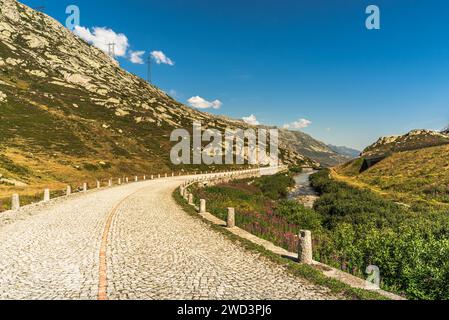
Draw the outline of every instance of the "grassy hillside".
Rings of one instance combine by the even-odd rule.
[[[416,202],[423,202],[435,205],[449,205],[449,145],[438,146],[409,151],[395,153],[375,165],[362,173],[360,171],[363,159],[361,158],[335,168],[336,177],[356,185],[369,187],[405,203]]]

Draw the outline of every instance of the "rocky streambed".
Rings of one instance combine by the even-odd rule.
[[[289,192],[288,199],[292,199],[296,200],[301,203],[308,208],[312,208],[315,202],[319,197],[318,193],[314,189],[311,185],[310,178],[311,175],[317,172],[316,170],[308,169],[304,169],[302,173],[299,174],[294,177],[295,183],[295,187]]]

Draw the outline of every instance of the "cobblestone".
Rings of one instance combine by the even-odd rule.
[[[207,224],[186,214],[172,199],[171,193],[181,182],[183,178],[167,179],[140,182],[56,199],[46,203],[22,208],[16,212],[5,213],[0,216],[0,299],[97,299],[99,282],[99,254],[102,236],[108,216],[113,208],[121,201],[114,216],[108,236],[107,255],[107,298],[113,299],[338,299],[326,289],[291,275],[282,267],[255,253],[248,251],[210,228]]]

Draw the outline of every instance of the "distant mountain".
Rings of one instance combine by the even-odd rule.
[[[440,132],[436,131],[421,129],[423,130],[414,130],[404,135],[396,136],[383,137],[373,144],[365,149],[362,153],[362,157],[369,158],[378,158],[385,157],[394,153],[404,151],[415,150],[440,145],[449,144],[449,132],[445,131]]]
[[[331,167],[345,162],[349,159],[342,155],[337,153],[330,148],[324,143],[313,138],[309,135],[305,133],[298,131],[293,131],[285,130],[281,129],[279,134],[280,140],[280,147],[285,148],[289,147],[304,156],[312,159],[319,162],[323,166],[327,167]]]
[[[328,145],[329,148],[335,152],[339,154],[347,157],[351,159],[353,159],[359,157],[361,153],[361,151],[343,146]]]

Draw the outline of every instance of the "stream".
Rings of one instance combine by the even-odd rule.
[[[318,171],[311,169],[304,169],[302,173],[294,176],[295,186],[292,191],[288,194],[288,199],[294,199],[298,201],[303,204],[307,207],[311,208],[316,200],[317,200],[319,196],[318,194],[311,185],[310,178],[311,175]]]

